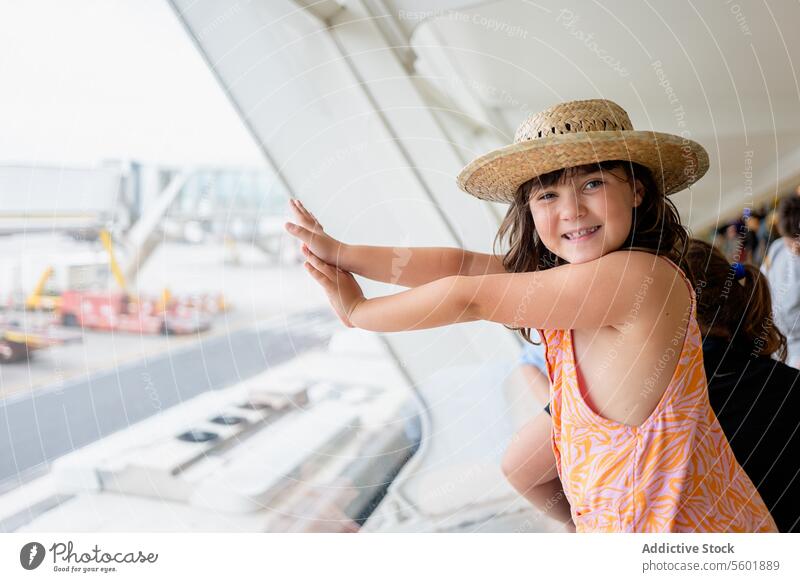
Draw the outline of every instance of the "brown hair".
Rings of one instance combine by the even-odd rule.
[[[779,234],[784,237],[797,238],[800,234],[800,195],[793,195],[782,199],[777,208],[777,225]]]
[[[563,183],[578,174],[596,171],[622,170],[628,183],[633,187],[635,179],[645,187],[642,203],[631,211],[633,219],[630,234],[619,249],[638,250],[664,256],[683,268],[684,258],[688,241],[688,233],[682,225],[676,208],[670,199],[662,195],[649,169],[633,162],[614,160],[562,169],[539,176],[524,183],[518,188],[497,234],[494,244],[495,253],[506,238],[508,242],[508,249],[503,258],[503,264],[507,272],[517,273],[544,270],[567,263],[547,249],[537,234],[529,206],[529,198],[533,187],[544,188]],[[532,343],[529,328],[506,328],[517,330],[527,342]]]
[[[777,352],[781,361],[786,360],[786,338],[772,322],[772,303],[768,281],[753,264],[740,264],[738,274],[735,265],[730,264],[719,249],[704,241],[691,239],[686,259],[697,294],[697,320],[703,336],[715,337],[747,346],[752,355],[769,356]],[[743,278],[736,276],[743,274]],[[738,279],[743,281],[743,286]]]

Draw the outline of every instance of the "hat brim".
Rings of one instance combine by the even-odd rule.
[[[649,168],[661,193],[668,195],[683,190],[703,176],[709,168],[708,154],[700,144],[676,135],[646,131],[594,131],[590,132],[565,134],[521,142],[495,150],[474,160],[461,171],[457,179],[459,187],[466,192],[481,199],[497,202],[511,202],[520,185],[533,178],[560,169],[611,160],[627,160]]]

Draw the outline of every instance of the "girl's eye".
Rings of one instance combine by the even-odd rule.
[[[596,179],[598,180],[590,180],[590,181],[586,183],[585,188],[588,189],[594,189],[599,187],[603,184],[602,180]]]
[[[537,199],[540,200],[547,200],[551,199],[555,197],[555,194],[551,192],[545,192],[540,195]]]

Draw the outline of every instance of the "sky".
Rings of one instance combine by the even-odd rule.
[[[165,0],[0,0],[0,164],[16,163],[73,166],[91,166],[110,159],[132,159],[149,163],[263,166],[263,160],[255,144]]]

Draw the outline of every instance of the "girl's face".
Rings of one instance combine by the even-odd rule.
[[[628,180],[624,169],[616,168],[611,170],[597,170],[575,175],[561,183],[545,188],[534,187],[530,195],[529,204],[536,230],[543,244],[552,252],[569,263],[582,263],[597,259],[620,248],[629,235],[632,223],[632,210],[642,202],[643,190],[641,183]]]

